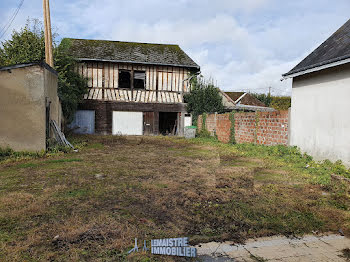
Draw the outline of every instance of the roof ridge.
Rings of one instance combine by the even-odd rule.
[[[327,38],[310,53],[288,72],[282,75],[284,77],[318,67],[340,61],[346,59],[350,57],[350,49],[345,47],[349,45],[345,40],[350,32],[350,19],[349,19],[332,34]]]
[[[112,42],[119,43],[131,43],[138,44],[161,45],[174,46],[181,47],[177,44],[170,44],[156,43],[144,42],[126,41],[110,40],[96,39],[92,39],[76,38],[64,37],[66,38],[62,38],[62,40],[64,39],[75,40],[92,41]]]

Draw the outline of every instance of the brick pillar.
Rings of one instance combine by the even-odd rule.
[[[107,107],[108,107],[107,104],[108,103],[102,102],[96,106],[95,119],[95,133],[98,134],[111,134],[112,132],[112,130],[108,128],[108,121],[112,121],[112,117],[111,112]],[[110,112],[110,117],[109,115]]]

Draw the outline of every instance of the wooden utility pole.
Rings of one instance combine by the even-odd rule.
[[[50,17],[50,13],[49,0],[43,0],[43,7],[44,19],[45,39],[45,57],[46,63],[52,67],[54,67],[53,59],[52,40],[51,24]]]

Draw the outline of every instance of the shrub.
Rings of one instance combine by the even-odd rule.
[[[221,97],[219,89],[214,86],[213,84],[209,83],[202,79],[193,78],[191,84],[192,88],[190,93],[185,95],[184,98],[187,105],[187,111],[193,114],[193,118],[194,124],[197,124],[197,120],[198,116],[204,113],[212,113],[216,112],[220,113],[224,112],[224,106],[222,102],[222,97]]]
[[[271,107],[277,110],[288,110],[291,106],[291,97],[283,96],[273,96],[272,99],[270,106]]]

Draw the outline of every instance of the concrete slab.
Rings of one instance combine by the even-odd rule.
[[[333,234],[320,236],[316,235],[308,235],[301,238],[289,238],[282,236],[275,236],[249,240],[243,245],[237,245],[233,242],[222,242],[224,243],[213,242],[202,244],[196,246],[199,257],[203,261],[234,261],[238,262],[265,261],[293,262],[302,261],[313,261],[322,262],[335,261],[344,262],[347,260],[341,256],[342,254],[341,249],[350,248],[350,239],[340,235]]]

